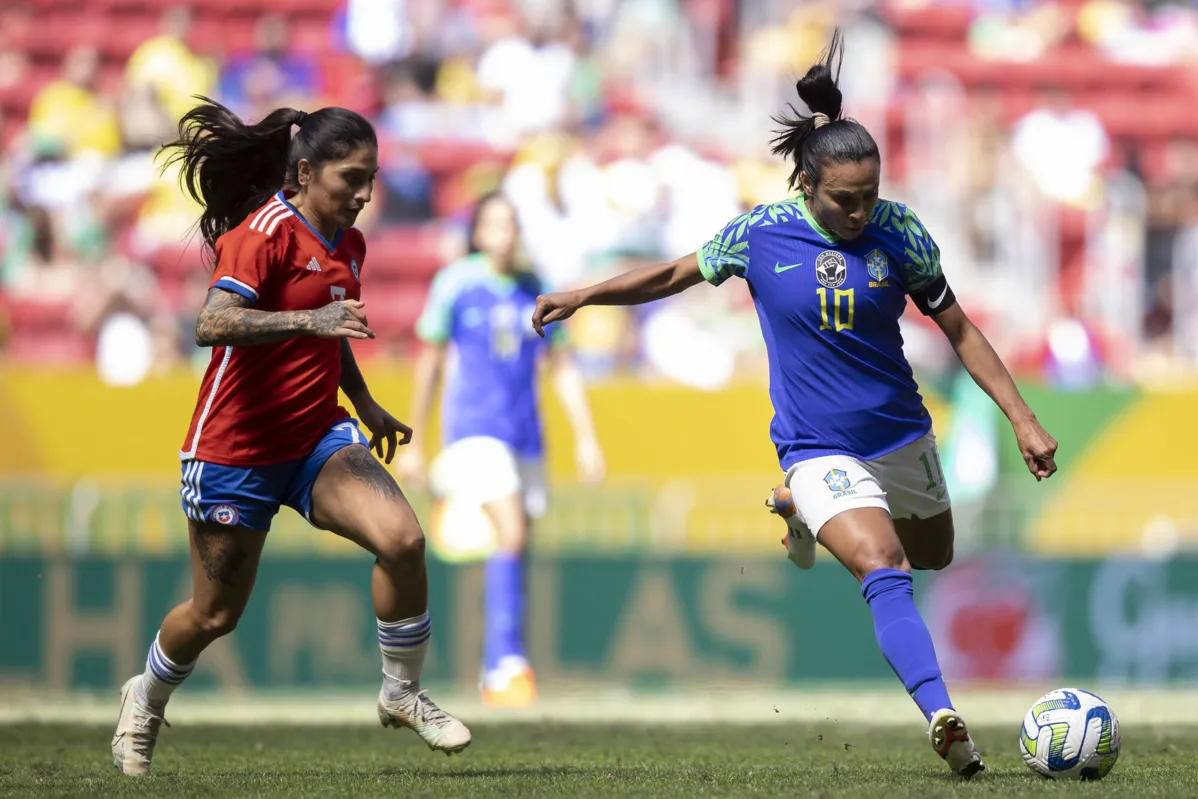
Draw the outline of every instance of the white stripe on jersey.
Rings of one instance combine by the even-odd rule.
[[[200,461],[199,466],[193,478],[195,495],[193,504],[194,504],[198,520],[203,521],[204,516],[201,504],[202,496],[201,482],[204,462]]]
[[[199,503],[200,492],[199,487],[199,477],[203,464],[199,461],[191,460],[185,470],[184,482],[185,486],[183,493],[186,512],[188,516],[196,521],[204,521],[202,512]]]
[[[271,236],[281,220],[288,217],[292,216],[293,212],[288,208],[285,213],[275,216],[269,225],[269,226],[265,232],[267,237]]]
[[[185,466],[182,479],[183,487],[180,492],[183,499],[185,510],[190,518],[192,515],[191,500],[192,494],[191,475],[196,467],[196,461],[191,461]]]
[[[210,412],[216,395],[219,390],[222,378],[230,362],[234,347],[226,346],[222,362],[215,376],[213,386],[206,401],[204,408],[197,422],[194,436],[189,450],[180,452],[180,460],[187,460],[195,457],[204,424]]]
[[[251,223],[250,228],[254,230],[260,230],[264,218],[272,213],[277,213],[280,209],[284,209],[287,207],[275,197],[260,210]]]
[[[214,285],[218,286],[223,282],[234,284],[252,293],[255,301],[259,298],[259,294],[255,289],[243,282],[229,276],[225,276],[218,279]]]
[[[251,224],[250,229],[262,232],[268,236],[272,234],[279,220],[292,215],[292,211],[284,203],[276,202],[269,205],[255,219]]]
[[[356,425],[351,422],[346,422],[333,427],[337,430],[349,430],[351,435],[352,443],[355,444],[364,443]]]

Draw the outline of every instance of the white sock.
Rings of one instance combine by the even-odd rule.
[[[419,681],[431,634],[431,619],[426,611],[419,616],[392,622],[377,621],[379,642],[382,655],[385,693],[398,692],[404,687],[400,683],[413,683]]]
[[[141,704],[157,708],[163,708],[176,688],[189,676],[195,666],[195,662],[183,665],[177,664],[168,658],[163,652],[159,643],[160,632],[156,637],[148,653],[145,672],[142,679],[136,689],[136,698]]]

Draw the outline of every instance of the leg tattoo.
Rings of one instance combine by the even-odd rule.
[[[404,496],[393,477],[387,471],[369,452],[366,448],[359,446],[349,447],[344,461],[347,471],[356,479],[364,483],[383,498],[391,500],[404,500]]]
[[[248,557],[247,551],[237,541],[235,531],[220,531],[197,531],[195,535],[196,547],[208,579],[212,581],[218,581],[227,586],[234,586],[240,570]]]

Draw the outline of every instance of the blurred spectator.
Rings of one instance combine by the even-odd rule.
[[[1109,140],[1101,122],[1093,112],[1072,106],[1070,95],[1059,86],[1045,84],[1039,92],[1039,107],[1016,122],[1012,146],[1014,154],[1043,194],[1057,201],[1080,207],[1092,204],[1098,185],[1098,170],[1109,153]]]
[[[981,11],[972,24],[969,33],[969,43],[974,53],[988,59],[1027,62],[1040,58],[1064,40],[1071,28],[1071,20],[1065,7],[1055,2],[1026,2],[1022,0],[981,0],[974,5]]]
[[[89,153],[101,156],[112,156],[120,151],[120,133],[115,110],[95,92],[99,60],[96,49],[80,45],[69,52],[64,61],[61,78],[43,87],[34,98],[29,112],[28,127],[35,146],[41,151],[69,156],[77,156]]]
[[[980,263],[992,265],[997,255],[998,245],[996,238],[1002,232],[992,222],[995,207],[1003,200],[995,194],[999,191],[998,171],[1006,161],[1010,151],[1011,131],[1004,118],[1001,92],[996,86],[989,84],[977,88],[970,103],[970,110],[959,141],[963,148],[954,166],[961,178],[965,205],[971,212],[965,219],[971,247]]]
[[[1195,49],[1198,44],[1198,12],[1191,2],[1189,9],[1183,3],[1121,0],[1089,0],[1078,9],[1077,30],[1082,39],[1094,45],[1110,58],[1118,62],[1151,65],[1162,65],[1195,58]]]
[[[551,285],[563,288],[692,251],[740,211],[786,197],[790,167],[769,153],[769,116],[794,99],[794,82],[839,25],[850,42],[842,76],[846,112],[871,128],[884,155],[884,196],[917,206],[995,344],[1026,353],[1025,372],[1075,386],[1111,377],[1110,309],[1136,308],[1149,342],[1138,353],[1186,354],[1198,363],[1198,212],[1198,151],[1183,111],[1198,95],[1181,70],[1132,69],[1107,77],[1033,62],[1079,52],[1094,69],[1119,70],[1118,60],[1152,64],[1198,62],[1198,14],[1192,4],[1117,1],[941,0],[934,5],[967,7],[972,14],[910,24],[902,15],[929,3],[826,2],[794,4],[658,0],[346,0],[321,24],[307,7],[288,14],[205,3],[164,7],[156,30],[122,64],[118,47],[83,48],[69,26],[52,42],[39,30],[43,6],[5,5],[0,16],[0,289],[26,302],[75,303],[60,336],[90,335],[106,379],[128,381],[187,362],[196,351],[190,334],[207,279],[192,245],[199,208],[177,185],[177,169],[160,174],[154,156],[196,94],[214,95],[250,122],[282,104],[313,111],[325,97],[372,114],[380,137],[380,169],[375,198],[358,226],[383,228],[372,277],[398,297],[419,296],[437,262],[452,257],[461,209],[499,185],[521,215],[525,251]],[[627,368],[709,387],[765,371],[748,292],[700,292],[635,309],[588,309],[573,322],[580,357],[592,378]],[[1145,301],[1102,302],[1101,320],[1072,286],[1114,285],[1111,269],[1136,271],[1142,259]],[[953,354],[919,345],[940,335],[909,314],[903,328],[919,372],[940,372]],[[1144,152],[1145,213],[1136,179],[1105,172],[1111,140]],[[1142,106],[1151,125],[1142,133],[1111,114]],[[1030,281],[1044,287],[1039,295],[1011,301]],[[1118,230],[1143,224],[1146,246]],[[1128,242],[1115,259],[1103,235]],[[1116,193],[1124,204],[1118,214],[1104,213]],[[29,344],[29,330],[14,329],[13,338]]]
[[[1189,273],[1196,267],[1184,257],[1178,259],[1177,255],[1192,230],[1198,227],[1198,144],[1191,140],[1173,140],[1167,145],[1161,178],[1151,182],[1148,189],[1147,235],[1145,265],[1145,279],[1148,291],[1148,304],[1145,321],[1145,335],[1152,341],[1172,334],[1174,329],[1175,295],[1181,293],[1180,304],[1183,314],[1192,309],[1192,298],[1186,288],[1190,287]],[[1174,276],[1175,265],[1184,274]]]
[[[194,95],[211,96],[216,82],[216,66],[208,59],[196,55],[186,43],[192,20],[191,10],[181,6],[171,6],[164,11],[160,23],[160,33],[142,42],[130,57],[125,69],[125,81],[130,88],[150,86],[157,102],[169,120],[177,120],[194,106]]]
[[[477,79],[485,99],[497,106],[498,114],[492,119],[494,143],[507,145],[515,142],[522,135],[547,129],[562,122],[566,118],[568,96],[575,60],[574,48],[558,37],[563,33],[560,23],[541,24],[531,38],[527,36],[523,22],[516,12],[496,5],[483,15],[481,22],[482,35],[487,45],[478,62]]]
[[[412,0],[346,0],[344,7],[338,11],[346,48],[371,65],[381,65],[400,60],[411,54],[415,43],[415,32],[409,18]]]
[[[96,369],[103,381],[111,385],[134,385],[144,379],[154,366],[154,345],[149,320],[162,313],[157,295],[157,281],[152,272],[143,266],[118,256],[109,256],[96,265],[95,269],[83,277],[80,294],[73,306],[71,315],[76,328],[96,338]],[[177,361],[177,350],[173,347],[166,357],[170,363]]]
[[[48,210],[41,206],[23,208],[24,213],[10,217],[9,222],[12,226],[3,260],[0,264],[0,284],[9,295],[18,300],[63,302],[71,299],[76,293],[80,275],[76,261],[65,250],[55,230],[54,220]]]
[[[313,59],[305,54],[297,54],[289,49],[289,30],[286,18],[280,14],[266,14],[257,20],[254,31],[255,49],[252,53],[235,55],[227,63],[221,74],[219,86],[221,101],[246,121],[258,120],[277,107],[290,107],[302,110],[313,110],[320,89],[318,72]]]
[[[389,136],[407,142],[420,142],[436,137],[453,136],[452,119],[448,118],[449,112],[445,105],[433,97],[438,65],[429,59],[415,57],[390,64],[382,69],[383,109],[379,122],[381,129]]]

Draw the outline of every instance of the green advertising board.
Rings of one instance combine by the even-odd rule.
[[[783,558],[539,558],[530,568],[529,645],[541,682],[601,679],[617,685],[662,685],[696,681],[798,682],[888,678],[891,673],[874,645],[871,617],[856,585],[840,567],[826,562],[802,574]],[[985,558],[956,564],[942,575],[921,575],[916,590],[949,679],[1012,680],[1050,677],[1096,677],[1149,682],[1198,679],[1198,558],[1168,560],[1040,561]],[[0,559],[0,682],[83,689],[111,687],[142,668],[147,646],[167,609],[188,595],[189,569],[182,558],[67,558],[8,556]],[[190,684],[215,688],[357,686],[378,680],[379,661],[369,594],[369,559],[265,558],[253,598],[236,632],[207,651]],[[434,640],[426,672],[432,681],[476,682],[482,631],[482,568],[432,562],[430,568]]]

